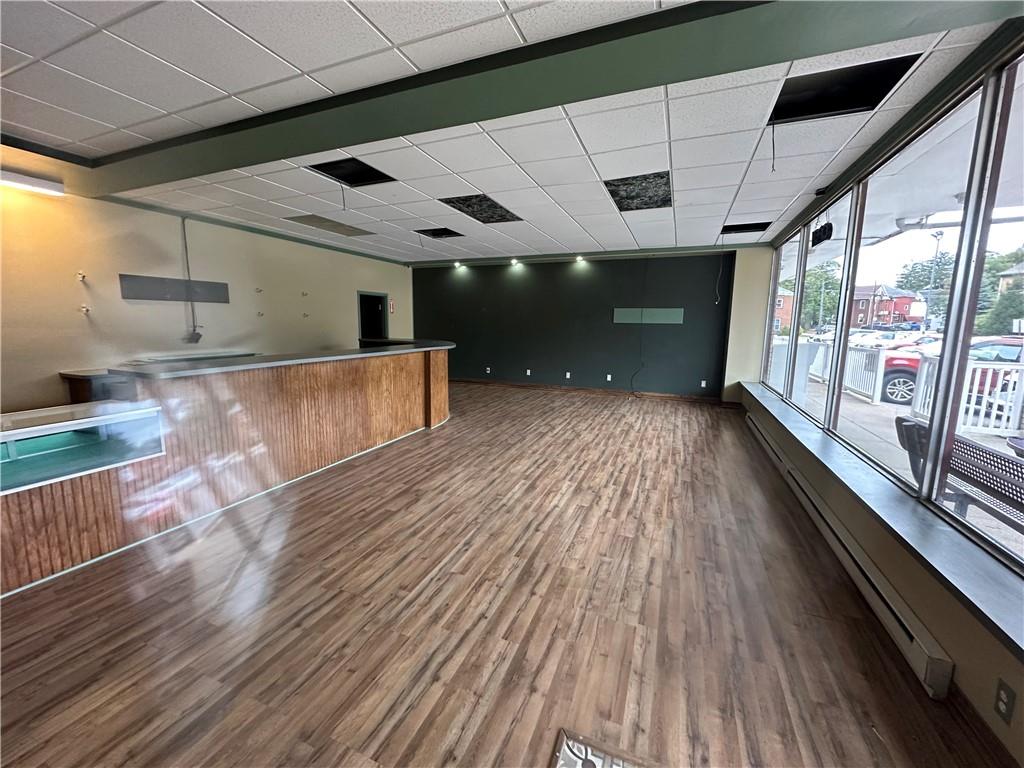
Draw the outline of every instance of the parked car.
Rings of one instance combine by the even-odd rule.
[[[884,374],[881,397],[884,402],[907,405],[913,400],[917,375],[922,355],[936,356],[942,352],[942,340],[938,339],[912,347],[905,347],[885,352]],[[968,353],[969,359],[1001,363],[1020,363],[1024,340],[1020,337],[978,337],[973,340]],[[997,378],[988,374],[991,369],[981,369],[980,375],[988,388],[995,387]],[[1004,379],[1004,387],[1010,383]]]

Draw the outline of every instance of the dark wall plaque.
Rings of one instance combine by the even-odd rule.
[[[228,283],[126,274],[119,274],[122,298],[131,300],[186,301],[213,303],[229,303],[229,290]]]

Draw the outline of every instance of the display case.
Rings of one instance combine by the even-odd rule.
[[[0,419],[0,495],[22,490],[131,463],[163,454],[164,448],[160,406],[153,402],[101,401],[5,414]]]

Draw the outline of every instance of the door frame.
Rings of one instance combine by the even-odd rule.
[[[371,291],[357,290],[357,323],[358,339],[364,338],[362,326],[361,301],[362,296],[369,296],[382,297],[384,300],[384,309],[383,313],[384,325],[384,338],[390,338],[389,323],[389,307],[388,294],[380,292]]]

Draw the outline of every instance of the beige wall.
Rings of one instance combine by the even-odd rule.
[[[996,687],[999,677],[1006,681],[1020,694],[1024,687],[1024,666],[942,583],[904,548],[863,502],[840,483],[761,406],[749,396],[744,398],[744,404],[764,430],[812,485],[815,490],[841,520],[874,564],[894,587],[955,663],[954,681],[989,727],[1004,744],[1019,763],[1024,762],[1024,724],[1019,701],[1010,726],[1005,723],[994,712]]]
[[[118,273],[184,277],[179,217],[76,196],[50,197],[3,187],[0,193],[2,334],[0,338],[0,404],[5,412],[63,403],[68,395],[57,371],[109,366],[142,354],[182,351],[244,350],[268,353],[302,352],[334,347],[354,347],[357,342],[357,289],[386,293],[395,301],[395,313],[388,317],[392,337],[412,337],[412,272],[407,267],[193,220],[187,223],[192,277],[229,283],[230,304],[196,304],[203,339],[195,346],[181,341],[188,325],[187,305],[178,302],[126,301],[120,295]],[[75,277],[79,269],[87,275],[83,283]],[[79,310],[83,304],[92,308],[87,316]]]
[[[760,381],[765,328],[769,297],[773,251],[770,247],[738,248],[736,255],[724,382],[722,400],[737,402],[741,399],[739,381]]]

